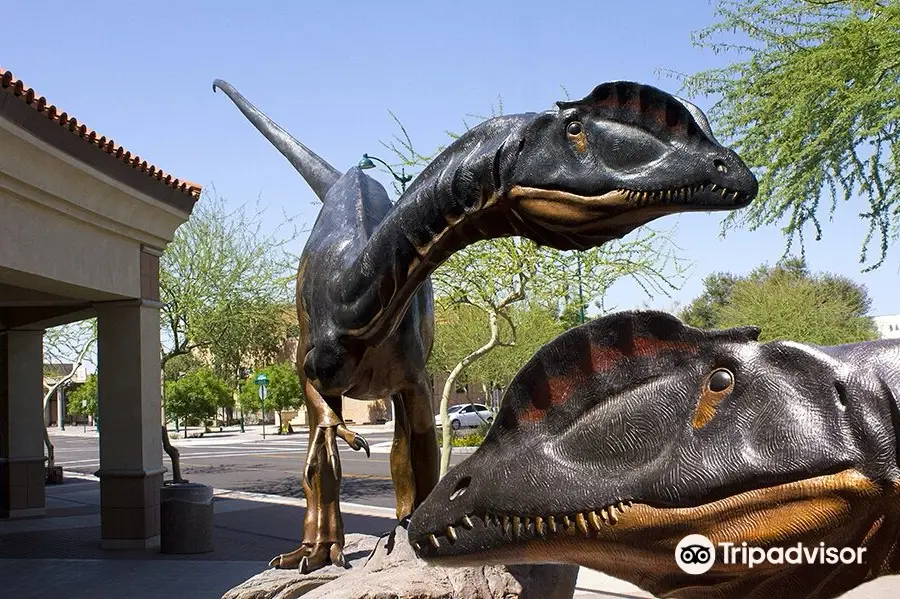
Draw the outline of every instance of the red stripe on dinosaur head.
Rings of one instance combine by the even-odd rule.
[[[520,415],[520,420],[528,422],[537,422],[543,419],[550,407],[556,405],[561,405],[567,402],[584,379],[583,373],[579,371],[575,373],[551,377],[542,384],[534,385],[530,401],[526,408]]]
[[[591,366],[593,372],[598,372],[610,370],[616,366],[626,355],[620,349],[612,347],[602,347],[591,345]]]
[[[590,365],[579,366],[574,364],[572,370],[567,374],[548,377],[540,376],[531,381],[529,402],[526,407],[519,415],[519,420],[532,423],[542,421],[551,407],[565,404],[591,374],[613,370],[622,362],[638,357],[642,358],[653,357],[664,351],[680,351],[694,354],[698,351],[697,347],[686,342],[668,341],[645,337],[636,337],[629,340],[630,344],[624,347],[590,345]]]
[[[652,357],[663,351],[679,351],[691,353],[695,353],[699,350],[689,343],[674,341],[668,341],[645,337],[637,337],[630,340],[630,345],[623,347],[591,346],[591,364],[593,372],[601,372],[611,370],[622,361],[634,357]]]
[[[644,357],[652,357],[663,351],[678,351],[690,353],[697,353],[698,349],[696,346],[685,342],[669,341],[643,337],[636,337],[633,341],[633,355]]]

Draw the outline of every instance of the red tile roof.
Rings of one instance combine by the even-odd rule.
[[[128,151],[121,146],[94,131],[48,102],[43,96],[39,97],[32,88],[28,88],[10,72],[0,67],[0,90],[16,97],[35,110],[79,137],[106,153],[112,155],[124,164],[140,171],[168,186],[195,199],[199,198],[202,187],[198,184],[176,178]]]

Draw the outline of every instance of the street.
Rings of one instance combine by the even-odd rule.
[[[222,432],[207,433],[201,438],[171,439],[172,444],[179,449],[183,478],[219,488],[300,498],[304,497],[300,478],[308,446],[306,429],[292,435],[268,435],[262,439],[260,427],[254,426],[241,433],[237,427],[230,427]],[[367,458],[364,451],[355,452],[339,439],[338,443],[343,475],[341,489],[341,501],[391,508],[396,507],[389,465],[389,450],[393,432],[385,426],[353,428],[366,438],[372,450],[371,457]],[[55,463],[69,471],[92,474],[99,469],[99,439],[95,430],[70,425],[63,433],[51,428],[50,436],[55,449]],[[468,456],[455,449],[451,463],[455,465]],[[169,457],[163,454],[163,465],[170,469]],[[171,471],[165,478],[171,478]]]

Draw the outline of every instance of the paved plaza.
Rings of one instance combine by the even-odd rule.
[[[47,507],[45,516],[0,521],[0,581],[4,581],[1,595],[19,599],[65,597],[71,599],[115,598],[216,599],[232,587],[265,569],[272,556],[294,547],[302,536],[304,500],[297,498],[216,488],[214,502],[214,552],[196,555],[164,555],[155,550],[102,550],[100,544],[100,482],[86,471],[96,467],[96,431],[71,426],[66,432],[52,434],[61,464],[71,464],[62,485],[46,486]],[[289,456],[298,469],[305,452],[305,435],[262,437],[260,428],[252,427],[243,434],[208,435],[202,438],[178,439],[176,443],[182,453],[187,473],[192,463],[208,465],[203,470],[208,481],[214,479],[212,464],[246,458],[248,467],[270,459],[264,456]],[[391,506],[376,505],[362,497],[342,503],[346,531],[379,535],[389,532],[395,524],[392,491],[386,501],[383,493],[374,497]],[[644,594],[609,594],[596,592],[599,582],[593,573],[584,573],[576,597],[648,597]],[[370,439],[389,438],[389,430],[384,427],[361,428]],[[374,470],[387,453],[382,451],[384,440],[373,442]],[[612,580],[613,588],[628,588],[621,582]],[[276,458],[273,475],[282,462]],[[366,480],[366,476],[357,473],[355,479]],[[234,476],[234,472],[224,472],[223,476]],[[381,480],[373,473],[370,480]]]

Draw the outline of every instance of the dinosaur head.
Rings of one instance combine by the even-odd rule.
[[[565,333],[544,347],[516,376],[507,391],[494,424],[479,450],[447,474],[412,517],[408,536],[421,557],[438,565],[567,562],[594,568],[631,581],[658,595],[671,593],[735,582],[737,571],[718,564],[701,578],[682,573],[673,556],[678,541],[690,533],[704,534],[714,543],[731,542],[767,548],[799,543],[854,545],[886,533],[875,515],[890,501],[897,502],[891,481],[898,480],[896,443],[890,390],[869,370],[852,367],[816,348],[787,342],[757,343],[758,329],[750,327],[708,332],[688,327],[672,316],[656,312],[629,312],[601,318]]]
[[[629,82],[613,82],[600,85],[581,101],[558,102],[559,110],[542,113],[529,123],[505,164],[501,180],[508,197],[518,201],[515,210],[525,223],[529,236],[560,249],[586,248],[624,235],[640,225],[664,215],[687,211],[733,210],[747,206],[756,195],[758,184],[753,174],[735,153],[717,142],[705,116],[695,105],[653,87]]]

